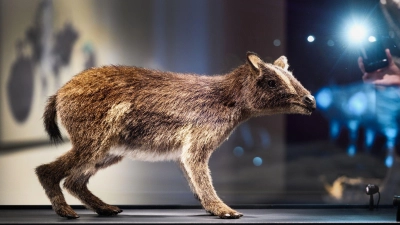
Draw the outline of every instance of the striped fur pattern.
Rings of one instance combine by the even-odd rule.
[[[245,63],[225,75],[205,76],[159,71],[136,67],[122,66],[108,66],[88,69],[75,76],[50,98],[44,113],[45,128],[52,141],[57,142],[61,141],[61,135],[57,123],[57,116],[68,132],[73,148],[54,161],[36,168],[36,173],[56,213],[62,217],[78,218],[78,216],[66,202],[59,184],[65,177],[64,188],[80,200],[86,206],[100,215],[115,215],[123,211],[117,207],[106,204],[87,189],[88,179],[99,170],[119,162],[125,157],[148,161],[174,161],[179,164],[188,181],[191,189],[206,211],[223,218],[240,218],[242,214],[230,208],[218,197],[212,183],[208,162],[211,155],[229,136],[238,125],[251,117],[283,113],[296,113],[309,115],[315,108],[315,98],[294,77],[288,69],[287,59],[283,55],[272,64],[265,63],[254,53],[249,52]]]

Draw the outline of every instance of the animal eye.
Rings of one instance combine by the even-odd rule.
[[[275,80],[268,80],[267,82],[268,86],[272,88],[276,87],[276,84]]]

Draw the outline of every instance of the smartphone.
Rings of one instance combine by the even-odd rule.
[[[360,55],[363,59],[364,67],[366,72],[372,72],[377,70],[388,66],[388,60],[386,54],[385,49],[383,45],[382,37],[371,38],[370,36],[369,40],[365,40],[361,45],[359,51],[360,51]]]

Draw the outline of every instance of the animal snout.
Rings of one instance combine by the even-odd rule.
[[[310,110],[314,111],[316,108],[316,102],[314,96],[310,95],[305,95],[303,98],[303,102],[307,105]]]

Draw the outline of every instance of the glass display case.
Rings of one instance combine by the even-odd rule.
[[[369,207],[371,196],[365,192],[368,184],[379,186],[379,194],[373,195],[374,203],[383,207],[381,213],[393,214],[393,196],[400,194],[400,180],[396,177],[400,170],[398,132],[400,105],[400,80],[396,83],[396,74],[388,74],[386,63],[373,79],[367,80],[363,69],[359,67],[360,42],[379,43],[378,51],[390,50],[389,65],[398,68],[399,23],[400,7],[395,0],[255,0],[251,1],[237,0],[137,0],[133,1],[113,0],[45,0],[23,1],[0,0],[0,179],[0,211],[10,206],[25,207],[50,204],[35,174],[34,168],[55,159],[72,147],[67,132],[62,130],[65,142],[57,146],[51,145],[42,125],[42,116],[47,99],[74,76],[85,69],[107,65],[123,65],[206,76],[230,73],[232,69],[246,62],[246,51],[256,52],[265,62],[271,63],[283,54],[288,58],[289,69],[298,80],[315,97],[317,109],[310,116],[280,114],[253,118],[239,125],[225,142],[212,154],[209,164],[214,187],[226,204],[240,206],[248,210],[255,206],[263,208],[303,206],[307,209],[348,206],[345,210],[360,205],[363,211]],[[184,175],[176,162],[146,162],[124,159],[121,163],[101,171],[89,181],[89,189],[109,204],[128,206],[132,209],[171,206],[182,205],[196,210],[200,205],[191,192]],[[80,201],[65,192],[67,202],[72,205],[82,205]],[[372,82],[390,75],[393,82],[379,85]]]

